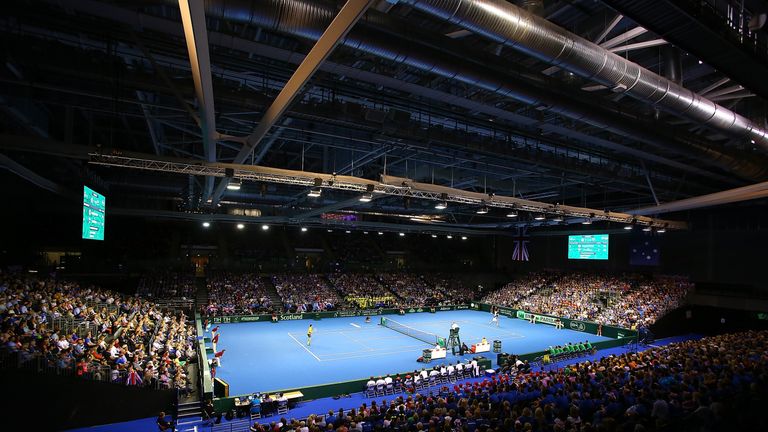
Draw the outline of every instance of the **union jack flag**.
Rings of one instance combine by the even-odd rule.
[[[516,234],[513,241],[514,245],[514,248],[512,256],[512,260],[519,261],[529,261],[529,252],[528,248],[529,240],[529,235],[527,232],[527,227],[516,227]]]

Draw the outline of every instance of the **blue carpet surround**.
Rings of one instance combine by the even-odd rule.
[[[379,316],[371,316],[371,323],[365,323],[365,317],[338,318],[319,320],[282,321],[278,323],[262,322],[223,324],[219,326],[219,339],[216,350],[227,350],[215,375],[230,384],[230,396],[251,393],[296,388],[365,378],[416,369],[425,365],[416,361],[428,344],[379,325]],[[461,340],[469,346],[480,341],[483,336],[490,342],[500,339],[503,352],[514,354],[528,353],[545,349],[549,346],[579,341],[598,342],[609,338],[538,324],[534,325],[524,320],[501,317],[499,327],[490,324],[491,315],[486,312],[467,310],[385,316],[403,324],[447,338],[449,328],[454,321],[460,326]],[[310,323],[314,329],[311,345],[307,346],[307,329]],[[449,354],[446,361],[454,362],[462,358]],[[493,352],[484,354],[494,361],[496,356]],[[435,360],[431,364],[440,364],[443,360]]]
[[[157,431],[158,427],[156,423],[156,417],[152,417],[146,418],[124,422],[101,425],[89,427],[73,429],[70,429],[69,432],[126,432],[149,431]],[[171,420],[170,415],[166,419]]]

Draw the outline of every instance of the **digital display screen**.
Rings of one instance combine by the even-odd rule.
[[[106,201],[104,196],[85,186],[83,192],[83,207],[82,230],[82,238],[92,240],[104,240]]]
[[[609,256],[609,234],[596,234],[594,235],[568,235],[568,259],[597,260],[608,260]]]

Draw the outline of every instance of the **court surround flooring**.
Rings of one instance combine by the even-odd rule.
[[[420,369],[426,365],[416,361],[423,350],[431,345],[379,325],[379,316],[373,316],[370,323],[365,323],[365,317],[354,317],[317,320],[282,321],[278,323],[259,322],[220,324],[218,350],[226,349],[221,366],[216,375],[229,383],[231,396],[256,392],[289,389],[359,379]],[[469,346],[485,337],[489,342],[501,340],[503,353],[523,353],[542,350],[551,345],[588,340],[592,342],[608,339],[603,337],[564,329],[558,330],[551,326],[542,324],[533,325],[524,320],[501,317],[498,328],[490,323],[491,315],[486,312],[466,310],[431,313],[415,313],[402,316],[390,315],[386,317],[417,329],[448,338],[448,330],[454,321],[460,326],[461,340]],[[433,361],[429,366],[463,359],[449,354],[447,359]],[[311,322],[314,329],[311,345],[307,345],[307,328]],[[491,352],[483,354],[495,361],[496,354]]]

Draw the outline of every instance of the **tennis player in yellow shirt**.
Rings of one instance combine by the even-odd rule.
[[[311,344],[311,339],[313,331],[313,329],[312,324],[310,324],[307,331],[307,346],[310,346]]]

